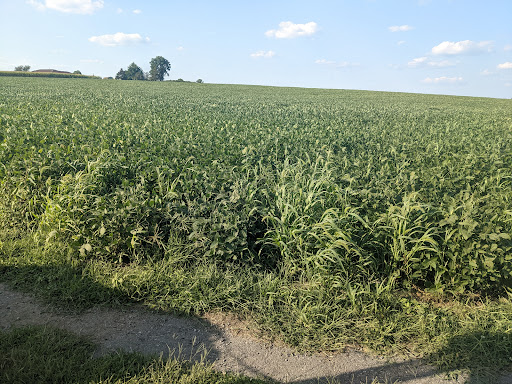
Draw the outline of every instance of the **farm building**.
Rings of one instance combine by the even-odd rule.
[[[69,74],[72,72],[65,71],[61,71],[53,69],[38,69],[31,72],[42,73],[62,73]]]

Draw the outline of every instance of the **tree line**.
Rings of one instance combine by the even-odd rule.
[[[150,72],[144,72],[137,64],[133,62],[128,66],[126,70],[122,68],[119,70],[114,79],[121,80],[140,80],[159,81],[163,81],[165,76],[168,76],[171,65],[168,60],[161,56],[158,56],[150,60]],[[179,82],[187,82],[180,78],[180,79],[172,81]],[[203,83],[203,79],[198,79],[195,83]]]
[[[170,62],[162,56],[158,56],[150,60],[150,69],[149,73],[144,72],[138,65],[133,62],[128,66],[127,71],[121,68],[116,75],[114,79],[125,80],[140,80],[159,81],[163,81],[165,76],[167,76],[171,67]]]
[[[158,56],[150,60],[150,72],[144,72],[138,65],[132,62],[125,71],[122,67],[116,75],[114,79],[123,80],[140,80],[159,81],[163,81],[165,76],[168,76],[171,68],[170,62],[162,56]],[[21,65],[16,67],[15,66],[15,71],[24,72],[29,72],[31,67],[28,65]],[[198,79],[196,83],[203,83],[203,79]],[[72,73],[75,74],[82,74],[78,70]],[[184,79],[178,79],[177,82],[184,82]]]

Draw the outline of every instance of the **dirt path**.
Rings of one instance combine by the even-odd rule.
[[[466,382],[463,377],[457,381],[449,381],[437,374],[435,369],[418,360],[400,361],[390,361],[354,351],[330,356],[318,354],[309,355],[299,354],[288,348],[267,345],[246,335],[245,332],[237,332],[237,324],[222,316],[211,316],[201,319],[176,317],[168,314],[157,313],[142,307],[133,307],[121,310],[95,308],[80,314],[61,313],[53,308],[42,304],[30,296],[10,289],[4,284],[0,284],[0,327],[4,329],[26,325],[47,324],[68,330],[78,334],[88,336],[101,346],[100,354],[118,349],[153,354],[166,353],[170,350],[181,350],[181,355],[185,358],[199,358],[201,348],[208,350],[207,359],[213,363],[218,370],[237,372],[254,377],[269,378],[282,382],[299,384],[318,383],[318,379],[335,378],[344,383],[370,383],[376,377],[383,381],[392,382],[396,380],[410,384],[446,384]]]

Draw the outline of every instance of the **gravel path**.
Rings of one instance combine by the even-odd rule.
[[[119,349],[130,351],[137,351],[148,354],[165,354],[170,350],[180,351],[183,358],[199,359],[202,350],[208,350],[207,360],[214,363],[216,370],[238,372],[249,376],[274,379],[280,382],[300,384],[324,382],[328,378],[335,378],[344,383],[371,383],[376,376],[382,382],[392,382],[396,380],[410,384],[449,384],[467,382],[463,377],[457,381],[450,381],[437,374],[435,369],[418,360],[397,361],[380,358],[353,351],[333,355],[317,354],[300,354],[286,347],[269,345],[250,337],[241,324],[227,316],[219,315],[211,315],[201,319],[178,317],[149,310],[139,306],[127,308],[122,310],[114,309],[95,308],[79,314],[64,313],[41,303],[29,295],[11,290],[4,284],[0,284],[0,327],[4,329],[29,325],[49,325],[68,330],[91,338],[100,345],[99,354]],[[507,380],[501,383],[512,382]]]

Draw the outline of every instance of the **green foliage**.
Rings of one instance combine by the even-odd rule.
[[[144,73],[140,67],[133,62],[128,66],[128,67],[125,74],[126,74],[126,80],[145,80],[145,76]]]
[[[21,66],[16,66],[14,70],[15,71],[19,71],[26,72],[30,71],[30,67],[31,68],[29,65],[19,65]]]
[[[171,65],[168,60],[161,56],[156,57],[151,59],[150,64],[149,80],[154,81],[163,81],[164,77],[168,75]]]
[[[127,80],[127,75],[125,70],[121,68],[118,72],[115,77],[116,80]]]
[[[132,62],[129,66],[126,71],[122,68],[119,70],[115,77],[115,79],[122,80],[146,80],[146,75],[139,66]]]
[[[209,259],[253,265],[280,271],[291,280],[304,280],[343,285],[345,281],[380,281],[391,288],[419,287],[438,293],[485,292],[503,294],[512,282],[512,222],[509,201],[512,194],[510,114],[510,101],[360,92],[231,87],[220,86],[196,89],[185,83],[171,87],[89,83],[79,90],[61,83],[57,91],[50,83],[41,82],[37,96],[14,79],[2,82],[0,172],[3,188],[2,216],[6,226],[37,230],[42,239],[68,241],[83,259],[98,258],[122,263],[153,257],[163,257],[177,247],[193,260]],[[133,62],[128,71],[143,73]]]

